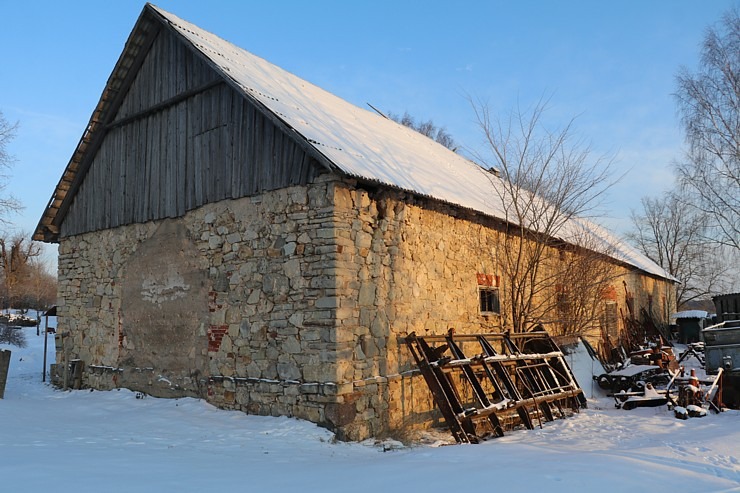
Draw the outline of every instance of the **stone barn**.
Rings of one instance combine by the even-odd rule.
[[[295,416],[327,426],[345,440],[397,434],[435,419],[432,399],[402,340],[407,333],[442,334],[451,326],[464,333],[499,331],[507,325],[498,290],[506,291],[491,244],[506,231],[490,189],[501,179],[423,136],[377,114],[359,108],[149,3],[140,15],[76,149],[59,182],[35,232],[34,239],[59,243],[57,380],[73,365],[80,386],[101,389],[124,387],[163,397],[196,396],[221,407],[258,414]],[[619,277],[603,295],[602,332],[618,334],[624,306],[648,307],[667,323],[673,280],[661,268],[602,231],[595,233],[613,244],[613,254],[602,259],[616,269]]]

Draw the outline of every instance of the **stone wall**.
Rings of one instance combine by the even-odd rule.
[[[453,327],[459,333],[499,331],[503,323],[496,314],[480,314],[478,291],[480,280],[497,278],[495,245],[501,233],[499,223],[486,217],[383,188],[371,188],[327,173],[307,187],[291,187],[253,197],[207,205],[178,218],[127,226],[65,238],[60,243],[58,324],[62,346],[57,363],[80,359],[85,362],[84,385],[104,389],[125,387],[160,396],[199,396],[221,407],[266,415],[287,415],[307,419],[335,430],[340,438],[359,440],[370,436],[399,435],[439,419],[424,381],[416,372],[402,338],[408,333],[441,334]],[[630,290],[659,290],[660,281],[629,273]],[[624,302],[624,289],[618,285],[614,289],[618,304]]]
[[[344,280],[339,282],[337,294],[337,338],[342,341],[339,378],[353,384],[342,388],[343,406],[351,406],[346,414],[356,413],[356,419],[344,426],[343,433],[352,438],[383,435],[401,435],[419,425],[428,426],[430,420],[437,418],[426,386],[421,378],[413,373],[414,364],[402,338],[409,333],[428,334],[443,334],[453,327],[457,333],[477,333],[502,330],[507,323],[500,316],[480,313],[478,289],[481,276],[497,279],[498,274],[496,245],[500,245],[503,233],[499,222],[477,214],[387,189],[361,186],[349,180],[338,184],[334,193],[337,219],[337,272]],[[670,283],[634,272],[622,265],[615,265],[613,285],[617,307],[625,308],[625,291],[621,285],[624,280],[630,288],[637,307],[646,306],[648,294],[658,301],[672,288]],[[594,343],[600,338],[602,329],[596,324],[589,335]],[[557,250],[549,254],[558,258]]]
[[[337,242],[340,247],[337,258],[338,274],[342,277],[337,294],[338,337],[343,341],[340,376],[350,383],[342,397],[346,415],[356,414],[356,419],[345,425],[344,432],[351,438],[370,436],[397,435],[436,418],[432,401],[423,379],[412,371],[414,367],[402,338],[409,333],[443,333],[452,326],[461,331],[479,332],[498,326],[498,320],[485,320],[479,317],[476,272],[495,273],[492,257],[486,254],[488,235],[494,232],[455,219],[450,208],[435,211],[412,205],[413,199],[398,192],[365,190],[350,182],[338,183],[334,195],[338,221]]]
[[[292,187],[254,197],[208,205],[175,219],[127,226],[62,239],[59,258],[59,330],[63,344],[60,359],[81,359],[86,365],[84,385],[102,389],[121,386],[160,396],[199,395],[220,406],[259,414],[297,416],[335,428],[343,418],[334,405],[340,390],[337,359],[343,358],[334,328],[337,290],[334,264],[337,253],[331,177],[327,175],[308,187]]]

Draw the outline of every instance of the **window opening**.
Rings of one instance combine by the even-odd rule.
[[[493,313],[497,314],[500,313],[500,307],[499,292],[498,288],[488,287],[479,287],[479,300],[480,312],[483,314]]]

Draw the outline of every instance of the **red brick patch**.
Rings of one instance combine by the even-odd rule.
[[[495,276],[490,274],[476,273],[477,283],[479,286],[490,287],[499,287],[499,276]]]
[[[216,352],[219,350],[222,340],[224,336],[228,330],[228,325],[210,325],[207,333],[208,337],[208,352]]]
[[[606,286],[602,291],[602,299],[610,301],[616,301],[617,299],[617,293],[616,289],[612,286]]]

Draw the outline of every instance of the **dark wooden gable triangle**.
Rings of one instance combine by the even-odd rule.
[[[210,202],[253,195],[268,190],[307,183],[328,164],[304,139],[262,105],[234,87],[234,82],[175,31],[151,6],[146,5],[111,76],[88,126],[34,234],[34,240],[58,241],[59,237],[169,217],[179,217],[188,211]]]

